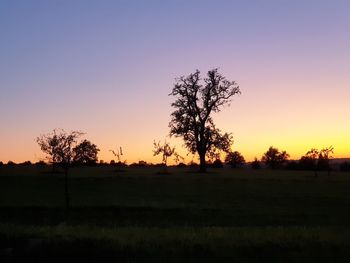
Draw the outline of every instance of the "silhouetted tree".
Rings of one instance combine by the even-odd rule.
[[[235,152],[230,152],[227,154],[225,159],[225,163],[231,165],[231,168],[236,168],[242,166],[245,162],[245,160],[241,153],[237,151],[233,151]]]
[[[183,160],[183,156],[182,158],[175,150],[175,147],[171,147],[169,143],[166,140],[162,145],[159,140],[159,142],[154,141],[153,144],[154,148],[153,151],[153,155],[156,156],[161,154],[162,156],[162,162],[166,167],[167,165],[168,158],[171,158],[169,157],[174,156],[174,161],[177,163],[181,160],[179,159]]]
[[[273,169],[280,167],[280,166],[288,160],[289,156],[290,155],[285,151],[280,152],[278,149],[271,146],[268,150],[269,151],[265,152],[262,158],[262,162],[263,162],[268,166]]]
[[[4,165],[2,161],[0,161],[0,166],[3,166]]]
[[[301,169],[308,170],[314,170],[315,177],[319,176],[317,175],[318,167],[319,152],[317,149],[313,148],[310,150],[303,156],[301,158],[299,161],[299,165]]]
[[[70,198],[68,180],[68,172],[72,162],[74,158],[74,148],[77,144],[77,139],[84,134],[82,132],[74,131],[68,133],[61,129],[56,131],[56,128],[53,132],[37,137],[37,142],[44,153],[48,155],[49,158],[59,165],[64,168],[65,180],[65,198],[67,211],[70,206]]]
[[[320,171],[321,170],[327,170],[328,175],[330,175],[331,169],[330,163],[330,159],[333,158],[332,154],[334,153],[334,149],[331,145],[330,147],[325,148],[320,151],[319,154],[319,158],[318,163]]]
[[[146,161],[140,160],[140,161],[136,163],[136,162],[130,164],[129,166],[132,167],[143,167],[141,168],[145,167],[148,167],[152,165],[152,164],[147,163]]]
[[[254,169],[260,169],[261,167],[260,161],[259,161],[255,156],[254,161],[251,162],[251,167]]]
[[[198,152],[200,163],[200,172],[206,172],[206,164],[205,160],[206,156],[213,158],[213,156],[218,157],[218,151],[228,152],[233,142],[231,134],[226,133],[222,134],[220,130],[215,127],[213,119],[211,115],[220,111],[222,107],[229,104],[232,96],[240,93],[240,90],[235,81],[228,81],[225,77],[218,73],[218,69],[209,70],[206,77],[201,82],[200,73],[198,70],[186,77],[183,76],[178,79],[172,91],[169,95],[175,96],[177,100],[171,104],[176,110],[171,114],[172,118],[169,124],[171,136],[182,137],[184,140],[186,148],[193,154]]]
[[[122,147],[119,147],[119,150],[118,148],[114,151],[115,150],[110,150],[108,151],[112,152],[115,157],[117,157],[117,162],[114,163],[118,166],[126,166],[126,160],[122,161],[121,157],[124,155]]]
[[[211,164],[210,162],[210,167],[215,168],[223,168],[223,166],[224,166],[222,161],[219,159],[214,160]]]
[[[87,140],[83,140],[83,141],[73,148],[73,162],[79,164],[90,165],[94,165],[97,163],[98,159],[97,155],[100,150],[98,149],[96,145]]]
[[[10,160],[10,161],[7,162],[7,165],[10,166],[15,166],[16,164],[16,163]]]

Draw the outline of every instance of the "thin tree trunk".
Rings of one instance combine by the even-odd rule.
[[[206,171],[206,165],[205,158],[205,154],[201,153],[199,154],[200,156],[200,169],[199,171],[203,173],[207,172]]]
[[[67,213],[68,213],[70,206],[70,197],[69,192],[68,177],[68,169],[66,166],[65,171],[65,197],[66,209]]]

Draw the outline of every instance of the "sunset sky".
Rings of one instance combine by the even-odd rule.
[[[102,149],[98,157],[108,162],[115,157],[108,150],[122,145],[128,163],[141,160],[160,162],[161,158],[152,156],[153,139],[162,140],[169,134],[168,124],[172,110],[170,105],[174,98],[168,96],[177,77],[191,73],[198,69],[204,74],[209,70],[218,67],[223,75],[239,84],[242,94],[234,97],[230,107],[225,108],[213,118],[220,129],[232,133],[235,141],[233,149],[241,152],[248,161],[263,154],[272,145],[288,152],[294,160],[311,148],[320,148],[334,145],[336,157],[350,157],[350,1],[332,0],[246,0],[236,1],[210,0],[139,1],[75,0],[30,1],[2,0],[0,4],[0,161],[36,161],[44,157],[34,139],[56,128],[85,131],[85,137]],[[170,140],[182,152],[182,140]]]

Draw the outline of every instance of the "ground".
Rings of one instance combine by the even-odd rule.
[[[121,171],[109,166],[77,168],[71,169],[69,177],[72,206],[68,212],[64,207],[64,174],[50,174],[51,167],[18,166],[10,167],[2,166],[0,170],[0,257],[12,262],[26,260],[41,261],[71,259],[98,260],[111,258],[120,262],[224,262],[233,262],[350,262],[350,174],[335,172],[329,176],[325,173],[316,178],[312,172],[271,170],[231,169],[210,169],[207,174],[199,174],[189,168],[169,168],[169,174],[158,174],[163,168],[126,168]]]

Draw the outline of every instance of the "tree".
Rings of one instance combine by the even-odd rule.
[[[124,166],[126,165],[126,161],[121,162],[123,161],[121,161],[121,156],[125,155],[123,154],[123,150],[122,147],[118,147],[120,148],[115,150],[117,151],[111,150],[108,151],[112,152],[115,157],[117,157],[118,162],[114,164],[117,164],[119,166]]]
[[[162,164],[164,167],[164,173],[168,173],[167,170],[167,163],[169,157],[174,156],[174,161],[177,163],[181,160],[179,159],[183,160],[183,156],[182,158],[175,150],[175,147],[171,147],[169,143],[166,140],[162,145],[159,140],[159,142],[154,141],[153,144],[154,146],[153,155],[156,156],[161,154],[162,156]]]
[[[225,159],[225,163],[231,165],[231,168],[236,168],[242,166],[245,162],[245,160],[241,153],[237,151],[233,151],[235,152],[230,152],[227,154]]]
[[[271,146],[268,150],[269,151],[265,152],[262,158],[262,162],[263,162],[268,166],[273,169],[277,168],[287,161],[289,157],[289,154],[285,151],[280,152],[278,149]]]
[[[318,164],[319,154],[320,154],[318,150],[314,148],[310,149],[304,156],[303,155],[299,161],[299,167],[300,165],[301,169],[310,170],[314,170],[315,177],[319,176],[318,175],[317,172],[318,168]]]
[[[73,153],[74,157],[73,158],[73,162],[78,164],[93,165],[97,163],[98,159],[97,155],[100,150],[98,149],[96,145],[85,139],[84,141],[83,141],[73,148]]]
[[[185,77],[184,75],[178,79],[172,91],[169,95],[175,96],[176,100],[171,105],[175,110],[171,115],[171,120],[169,124],[170,132],[170,136],[182,137],[186,148],[193,154],[198,153],[200,162],[200,172],[206,172],[206,164],[205,160],[206,156],[213,158],[218,156],[219,151],[229,152],[233,142],[232,135],[227,133],[222,133],[214,124],[212,114],[220,112],[221,108],[230,103],[232,96],[240,94],[240,90],[235,81],[228,81],[225,77],[218,73],[218,69],[214,69],[207,72],[207,77],[202,80],[200,77],[200,70]]]
[[[320,151],[319,154],[319,159],[318,161],[319,169],[323,170],[327,170],[328,175],[330,175],[331,169],[330,163],[330,159],[333,158],[332,154],[334,153],[334,149],[331,145],[330,147],[325,148]]]
[[[253,162],[251,162],[251,167],[254,169],[260,169],[261,168],[260,161],[255,157]]]
[[[65,198],[67,211],[70,206],[70,198],[68,180],[68,172],[72,162],[74,158],[74,153],[73,149],[77,144],[77,139],[84,134],[78,131],[73,131],[68,133],[61,129],[54,129],[53,132],[39,136],[36,140],[41,149],[48,157],[48,159],[64,168],[65,180]]]

